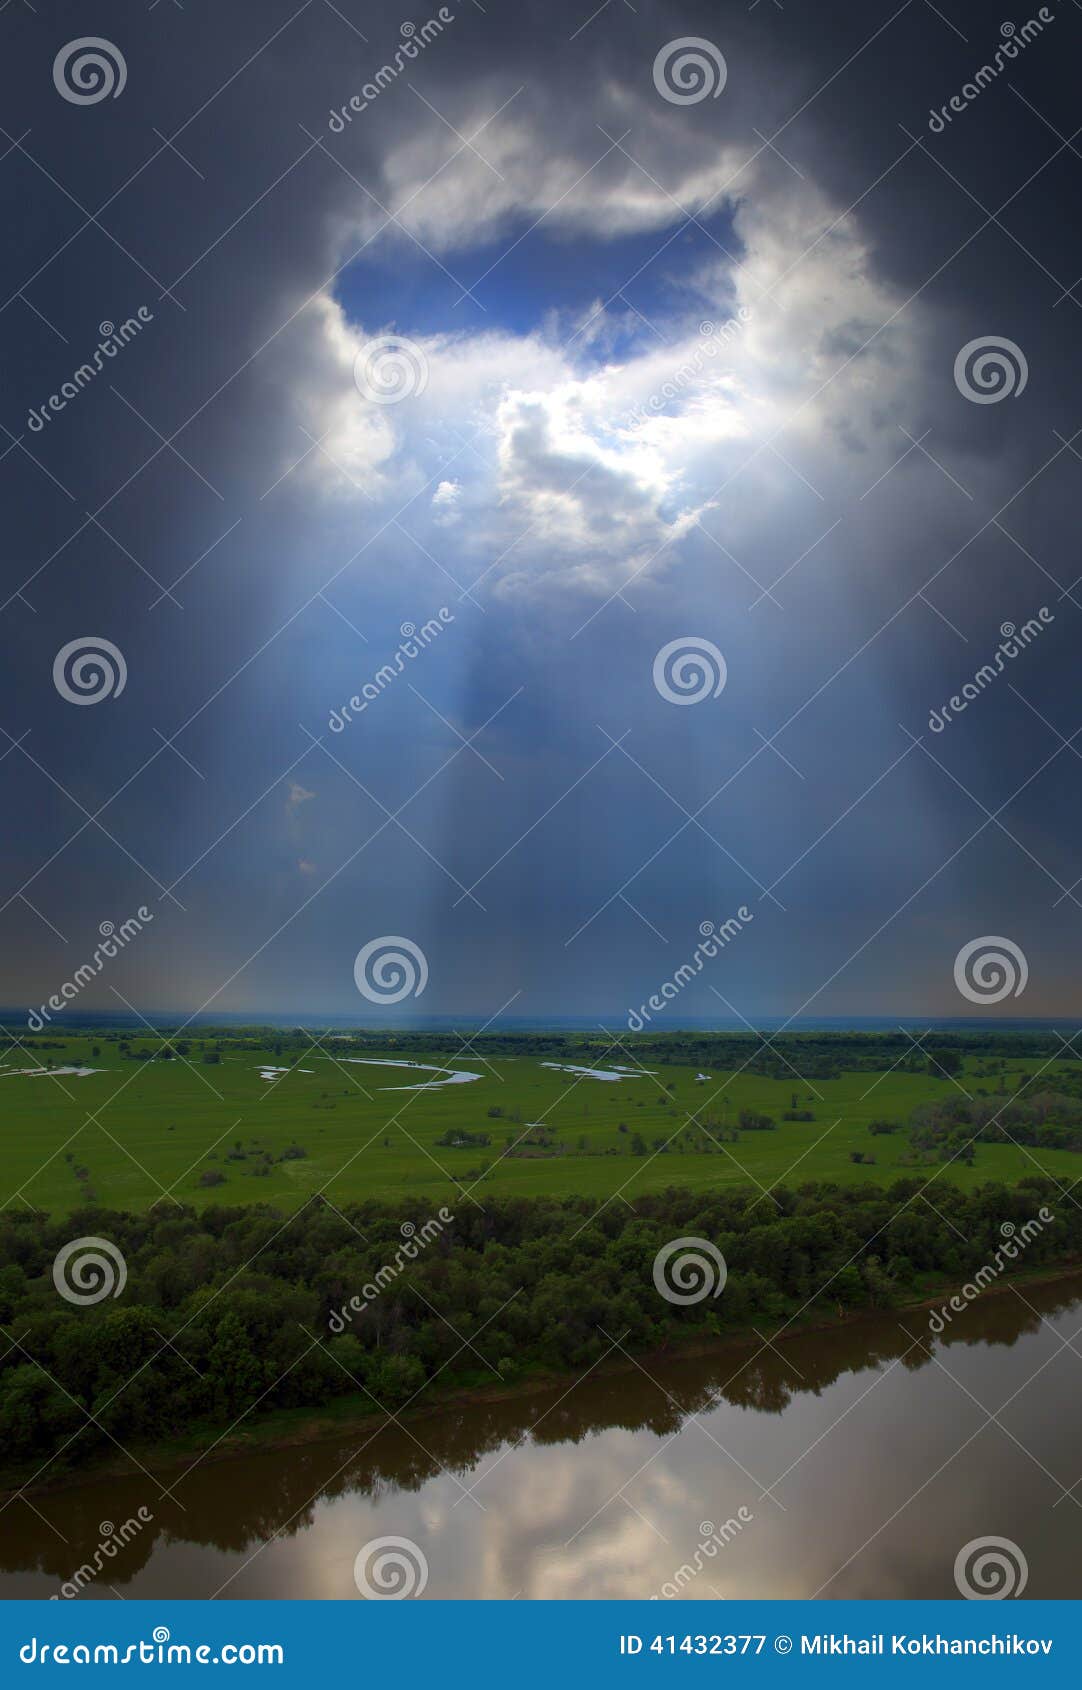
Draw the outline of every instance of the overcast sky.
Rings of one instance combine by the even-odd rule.
[[[0,1002],[40,1006],[94,956],[102,924],[153,915],[71,1002],[84,1011],[325,1013],[402,1022],[412,1014],[625,1017],[695,957],[703,923],[738,922],[723,949],[653,1017],[659,1027],[693,1017],[1079,1015],[1081,704],[1078,685],[1082,141],[1074,135],[1082,12],[1071,0],[1007,17],[961,0],[716,3],[470,0],[410,13],[349,0],[9,5],[1,13],[3,664],[0,674]],[[382,1004],[355,983],[357,953],[388,935],[410,940],[418,995]],[[1009,940],[1017,996],[956,986],[956,958],[974,940]],[[104,668],[79,668],[79,650],[105,642]]]

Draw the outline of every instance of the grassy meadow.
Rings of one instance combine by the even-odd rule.
[[[359,1200],[461,1202],[463,1187],[472,1195],[633,1197],[675,1185],[698,1190],[820,1181],[888,1184],[915,1171],[969,1188],[990,1180],[1009,1183],[1042,1172],[1070,1185],[1078,1176],[1078,1157],[1069,1151],[980,1143],[972,1162],[914,1169],[905,1127],[916,1105],[956,1093],[952,1080],[908,1067],[845,1070],[835,1077],[802,1080],[786,1069],[777,1077],[732,1067],[681,1065],[642,1055],[643,1071],[607,1081],[545,1065],[545,1061],[634,1068],[640,1058],[589,1040],[556,1057],[545,1047],[513,1054],[434,1051],[412,1040],[408,1049],[324,1037],[318,1047],[270,1035],[260,1048],[224,1033],[191,1039],[184,1058],[135,1060],[131,1052],[159,1050],[159,1044],[111,1031],[0,1049],[0,1205],[30,1205],[60,1216],[89,1204],[139,1211],[170,1199],[197,1206],[267,1202],[291,1210],[319,1190],[333,1203]],[[1054,1092],[1059,1075],[1078,1075],[1077,1063],[1008,1057],[993,1074],[984,1057],[967,1051],[955,1080],[975,1095],[1015,1091],[1025,1075],[1043,1069],[1040,1085]],[[444,1076],[367,1063],[380,1058],[481,1075],[480,1079],[421,1090],[402,1089]],[[741,1111],[772,1117],[774,1130],[740,1130]],[[19,1072],[37,1064],[100,1070],[89,1075]],[[898,1121],[903,1131],[871,1136],[872,1120]],[[814,1118],[785,1121],[786,1110]]]

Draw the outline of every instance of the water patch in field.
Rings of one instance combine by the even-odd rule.
[[[299,1068],[295,1070],[285,1067],[268,1066],[259,1066],[259,1071],[261,1079],[272,1082],[279,1080],[282,1076],[290,1072],[294,1072],[309,1074],[314,1074],[314,1070]]]
[[[55,1068],[48,1068],[40,1067],[21,1069],[14,1069],[9,1072],[0,1072],[0,1078],[13,1077],[84,1077],[107,1071],[93,1068],[78,1066],[63,1066]]]
[[[419,1091],[480,1080],[483,1076],[477,1073],[446,1069],[441,1067],[403,1059],[373,1059],[343,1058],[344,1061],[358,1065],[387,1066],[415,1070],[443,1076],[439,1079],[424,1081],[416,1085],[378,1088],[390,1090]]]
[[[540,1066],[601,1081],[615,1082],[636,1077],[654,1077],[652,1071],[637,1068],[615,1067],[603,1070],[568,1064],[562,1064],[550,1061],[543,1061]]]

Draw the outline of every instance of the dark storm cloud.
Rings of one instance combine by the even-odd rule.
[[[491,1013],[518,991],[515,1013],[610,1012],[651,990],[710,920],[750,901],[757,916],[715,983],[747,1014],[811,1011],[952,1011],[954,951],[973,934],[1012,932],[1031,954],[1032,1013],[1078,1008],[1062,955],[1078,825],[1073,689],[1075,525],[1078,304],[1068,290],[1082,272],[1071,70],[1080,21],[1068,5],[941,134],[927,117],[967,84],[1004,38],[984,7],[908,5],[638,7],[468,5],[337,134],[327,120],[395,56],[404,17],[353,5],[170,6],[4,10],[4,293],[4,669],[3,756],[5,1000],[40,1002],[102,923],[149,901],[156,920],[108,982],[141,1008],[353,1009],[352,956],[372,932],[413,932],[431,958],[430,1007]],[[688,444],[686,475],[661,489],[626,455],[588,465],[554,413],[528,407],[498,498],[476,464],[487,443],[457,444],[434,408],[432,441],[394,412],[363,411],[337,333],[429,335],[458,309],[462,328],[445,350],[483,422],[492,361],[528,391],[577,367],[507,329],[497,268],[479,280],[463,255],[522,239],[558,243],[573,278],[578,248],[633,231],[661,248],[684,221],[673,201],[734,217],[738,246],[687,259],[687,304],[662,324],[674,336],[741,285],[770,364],[766,411],[740,446]],[[649,682],[655,651],[690,632],[724,649],[730,681],[715,705],[674,709]],[[89,710],[58,697],[51,664],[66,641],[92,633],[115,641],[129,665],[124,693]],[[650,72],[660,46],[684,35],[716,41],[729,66],[723,96],[683,108],[659,99]],[[966,403],[953,382],[959,346],[987,334],[1016,341],[1030,365],[1025,393],[995,406]],[[67,42],[93,31],[122,47],[128,74],[121,97],[79,107],[53,87],[53,58]],[[817,254],[836,291],[819,306],[817,272],[783,312],[739,265],[768,262],[821,200]],[[933,737],[927,718],[1042,604],[1056,620],[966,714]],[[454,612],[445,634],[337,738],[326,721],[441,604]],[[140,305],[151,319],[40,432],[26,421]],[[366,258],[423,264],[428,279],[390,323]],[[814,368],[826,397],[788,426],[807,395],[791,366]],[[455,490],[433,510],[431,494],[392,521],[435,471]],[[704,989],[688,1013],[726,1013]]]

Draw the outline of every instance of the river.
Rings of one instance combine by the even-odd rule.
[[[955,1598],[955,1557],[965,1544],[991,1536],[1012,1540],[1027,1562],[1026,1597],[1064,1598],[1082,1595],[1082,1336],[1082,1277],[983,1296],[933,1341],[926,1310],[867,1320],[762,1345],[721,1346],[709,1356],[662,1358],[495,1403],[474,1402],[320,1442],[187,1464],[153,1478],[141,1472],[10,1498],[0,1514],[0,1597],[50,1597],[96,1556],[103,1569],[82,1585],[81,1598],[359,1598],[354,1567],[369,1542],[390,1536],[407,1539],[412,1589],[425,1565],[425,1598],[640,1598],[677,1593],[690,1598]]]

